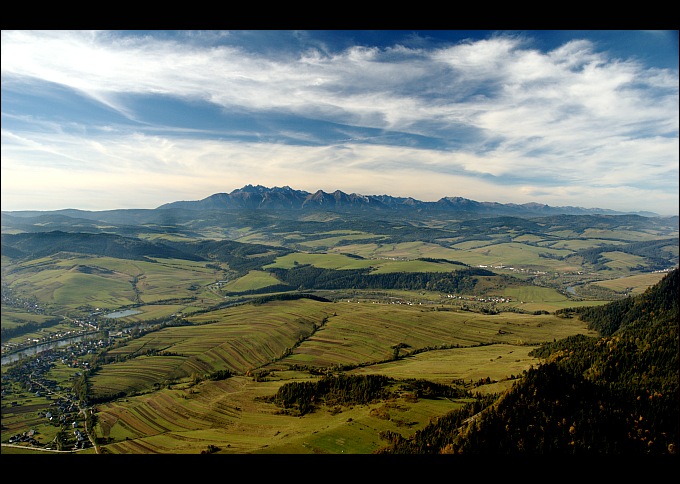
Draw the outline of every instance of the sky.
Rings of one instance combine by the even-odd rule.
[[[76,209],[99,210],[155,207],[178,200],[200,200],[216,193],[228,193],[249,184],[303,190],[411,197],[428,202],[451,196],[499,203],[536,203],[679,215],[679,118],[678,31],[608,30],[413,30],[291,30],[177,31],[1,30],[1,207],[3,211]]]

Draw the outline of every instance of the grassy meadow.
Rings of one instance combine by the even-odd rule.
[[[636,275],[609,280],[601,281],[593,283],[595,285],[607,288],[617,292],[629,292],[632,294],[639,294],[645,291],[649,287],[659,282],[667,273],[658,272],[656,273],[651,273]]]
[[[224,453],[369,453],[381,446],[378,431],[389,430],[407,436],[428,423],[429,419],[463,405],[463,401],[444,399],[414,401],[403,395],[380,403],[343,408],[322,408],[301,418],[282,414],[277,406],[257,399],[273,395],[281,384],[293,381],[308,381],[319,377],[304,370],[312,367],[343,368],[354,374],[383,374],[399,380],[422,378],[449,384],[455,380],[476,381],[490,376],[494,393],[510,386],[513,378],[539,361],[527,355],[536,345],[575,334],[592,334],[579,319],[562,319],[549,314],[531,316],[515,313],[488,315],[464,311],[445,311],[408,305],[347,302],[325,302],[304,299],[233,307],[189,317],[197,326],[167,328],[151,333],[109,352],[109,356],[121,358],[152,349],[177,356],[142,356],[107,365],[90,380],[95,393],[104,394],[124,390],[131,396],[98,406],[98,435],[106,442],[101,451],[113,453],[198,453],[213,444]],[[228,367],[235,375],[223,381],[202,381],[195,376]],[[395,360],[395,348],[398,344],[400,358]]]
[[[543,234],[493,228],[489,235],[454,233],[415,240],[361,230],[313,230],[313,224],[290,231],[247,224],[237,228],[208,227],[202,236],[291,247],[298,251],[279,257],[263,267],[230,268],[225,261],[192,261],[176,259],[132,260],[62,253],[18,262],[2,256],[3,283],[19,300],[2,306],[2,329],[13,329],[36,322],[36,330],[3,340],[3,346],[72,329],[67,321],[46,325],[55,316],[86,317],[95,311],[104,314],[131,308],[138,312],[118,319],[98,319],[115,334],[114,343],[99,355],[101,366],[88,376],[89,394],[95,401],[99,454],[200,454],[208,449],[221,454],[368,454],[384,445],[379,432],[394,432],[408,437],[437,417],[461,406],[470,399],[418,398],[399,390],[401,382],[420,378],[445,385],[463,381],[472,393],[498,393],[510,388],[518,375],[541,362],[528,354],[542,344],[579,334],[597,336],[578,318],[560,318],[553,313],[562,308],[609,303],[607,297],[642,292],[666,274],[639,269],[649,262],[645,257],[611,249],[602,254],[605,269],[596,272],[576,251],[603,246],[614,246],[666,237],[653,232],[560,227]],[[455,272],[465,267],[461,263],[515,277],[521,282],[505,285],[488,276],[480,277],[474,293],[450,295],[427,291],[342,289],[314,291],[331,302],[308,298],[262,302],[252,291],[262,292],[281,283],[267,268],[289,269],[304,264],[334,270],[369,269],[372,274],[403,272]],[[364,405],[320,406],[313,412],[298,417],[267,401],[284,383],[316,381],[322,372],[356,375],[385,375],[394,379],[393,398]],[[4,396],[2,439],[34,427],[41,443],[51,442],[59,429],[40,414],[53,402],[16,384],[3,385]],[[50,370],[50,377],[67,389],[76,371],[60,362]],[[187,235],[146,233],[146,240],[188,241]],[[332,224],[333,214],[308,214],[304,222]],[[421,228],[445,227],[454,221],[423,220]],[[35,301],[46,314],[38,314],[20,305]],[[151,331],[145,326],[163,320],[172,322]],[[139,333],[132,337],[119,330],[134,327]],[[214,374],[228,370],[227,379],[214,380]],[[678,257],[676,246],[659,249]],[[21,453],[21,449],[2,448],[3,453]],[[436,263],[422,258],[450,260]]]
[[[12,286],[15,292],[28,293],[45,303],[69,309],[75,309],[81,306],[112,310],[134,304],[159,302],[170,299],[199,298],[216,300],[220,297],[209,289],[208,285],[216,282],[220,276],[215,270],[205,267],[205,263],[170,259],[160,259],[155,262],[125,260],[106,257],[74,257],[62,258],[57,255],[22,263],[2,276],[4,281]]]

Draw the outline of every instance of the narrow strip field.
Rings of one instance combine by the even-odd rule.
[[[565,319],[549,314],[530,315],[515,313],[488,314],[393,304],[333,303],[304,299],[237,306],[190,317],[194,325],[166,328],[144,336],[115,350],[116,356],[130,361],[107,365],[93,380],[93,387],[110,391],[124,387],[124,382],[143,381],[155,392],[136,395],[97,405],[97,431],[105,453],[201,453],[210,447],[220,453],[369,453],[381,446],[380,431],[397,432],[406,437],[435,418],[463,405],[462,399],[414,400],[405,395],[365,405],[319,409],[302,417],[290,415],[262,398],[274,395],[283,383],[314,381],[321,377],[309,369],[343,369],[352,375],[381,374],[397,380],[424,379],[443,384],[490,379],[490,384],[479,387],[477,391],[500,391],[511,386],[514,378],[539,361],[528,354],[539,344],[577,334],[595,335],[577,318]],[[230,369],[236,374],[218,382],[195,378],[220,369]],[[151,348],[174,356],[133,356]]]

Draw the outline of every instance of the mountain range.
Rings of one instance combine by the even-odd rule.
[[[177,201],[161,205],[158,209],[216,210],[225,209],[301,210],[366,211],[371,210],[439,211],[462,212],[498,216],[503,215],[526,216],[555,215],[561,214],[572,215],[590,215],[594,214],[617,215],[631,214],[631,212],[620,212],[608,209],[594,208],[590,209],[570,206],[555,207],[537,203],[513,204],[515,203],[481,202],[459,197],[444,197],[435,202],[427,202],[408,197],[395,197],[388,195],[363,195],[355,193],[348,194],[339,190],[329,193],[319,189],[314,193],[294,189],[288,186],[270,188],[259,185],[254,186],[249,184],[229,193],[217,193],[198,201]],[[649,216],[658,216],[650,212],[635,212],[636,215]]]

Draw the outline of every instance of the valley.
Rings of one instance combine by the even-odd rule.
[[[383,198],[381,209],[357,208],[357,201],[337,195],[332,208],[225,207],[184,203],[151,210],[27,212],[2,213],[2,262],[3,444],[28,431],[36,443],[11,452],[39,449],[115,454],[254,453],[374,453],[386,446],[390,435],[408,439],[432,422],[481,398],[508,393],[525,374],[547,361],[533,350],[575,337],[600,338],[602,332],[571,312],[640,297],[678,267],[678,218],[629,214],[509,213],[509,206],[498,212],[423,208],[393,208],[398,200]],[[44,417],[54,402],[49,393],[37,394],[23,379],[34,363],[31,357],[6,365],[3,357],[50,340],[68,337],[80,330],[96,335],[97,346],[78,353],[73,346],[36,355],[49,361],[39,378],[61,388],[71,388],[72,398],[91,410],[90,415],[63,413],[60,425]],[[371,383],[373,377],[387,378],[380,399],[318,397],[310,412],[301,405],[289,407],[273,398],[288,385],[307,386],[345,378]],[[87,430],[93,446],[80,448],[65,423]],[[280,191],[248,186],[232,196],[256,193],[281,201]]]

